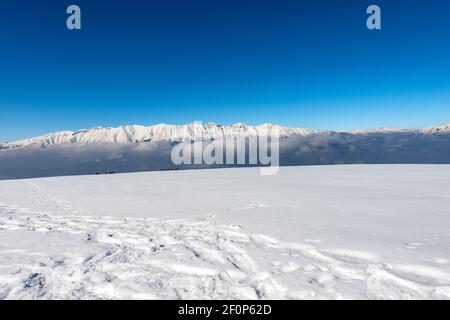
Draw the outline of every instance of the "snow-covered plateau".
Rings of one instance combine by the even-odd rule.
[[[450,299],[450,165],[344,165],[337,166],[283,167],[275,176],[260,176],[258,168],[238,168],[155,172],[109,175],[61,177],[0,181],[0,299],[323,299]]]

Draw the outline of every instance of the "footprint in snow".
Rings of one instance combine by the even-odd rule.
[[[408,243],[404,244],[404,246],[403,247],[407,249],[411,249],[414,250],[423,245],[422,243],[418,243],[412,242],[414,243]]]

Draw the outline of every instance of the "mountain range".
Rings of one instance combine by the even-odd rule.
[[[342,134],[363,135],[379,133],[405,133],[429,135],[432,134],[450,134],[450,124],[439,126],[430,126],[418,129],[383,128],[358,130],[346,132],[342,132],[327,130],[316,130],[301,128],[290,128],[277,125],[265,124],[254,126],[239,123],[227,126],[210,122],[206,124],[195,123],[183,125],[176,125],[160,124],[151,126],[129,125],[114,128],[108,127],[107,128],[99,127],[74,131],[63,131],[51,133],[29,139],[7,142],[0,144],[0,149],[14,149],[26,147],[47,147],[57,145],[63,145],[79,143],[84,144],[96,144],[115,143],[120,144],[165,141],[173,142],[190,140],[211,139],[218,139],[232,137],[243,137],[269,134],[272,130],[276,129],[279,133],[280,137],[284,138],[294,136],[305,136],[317,134],[327,134],[331,135]]]
[[[13,179],[52,176],[111,173],[220,167],[226,167],[230,165],[176,165],[172,162],[171,153],[174,147],[182,141],[208,141],[231,137],[235,138],[269,134],[274,128],[281,137],[279,147],[279,162],[281,166],[355,164],[450,164],[450,125],[433,126],[417,129],[384,128],[348,131],[313,130],[300,128],[290,128],[269,124],[252,126],[241,123],[225,126],[212,123],[204,124],[195,123],[186,125],[171,125],[161,124],[147,127],[135,125],[115,128],[94,128],[75,131],[56,132],[33,138],[0,144],[0,179]]]

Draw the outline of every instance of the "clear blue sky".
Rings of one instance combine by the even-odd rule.
[[[270,122],[290,126],[331,129],[347,129],[384,126],[415,127],[429,124],[450,122],[450,1],[444,0],[328,0],[293,1],[273,0],[147,0],[105,1],[83,0],[5,0],[0,2],[0,141],[28,137],[53,131],[98,126],[116,126],[124,124],[187,123],[195,120],[228,124],[241,121],[251,124]],[[365,28],[366,9],[369,4],[379,4],[382,10],[382,31],[370,31]],[[82,10],[82,31],[67,31],[65,24],[68,4],[78,4]]]

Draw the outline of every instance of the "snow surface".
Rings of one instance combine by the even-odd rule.
[[[258,168],[173,171],[95,176],[86,176],[0,181],[0,299],[198,299],[352,299],[450,299],[450,165],[350,165],[346,166],[282,167],[277,176],[260,176]]]

